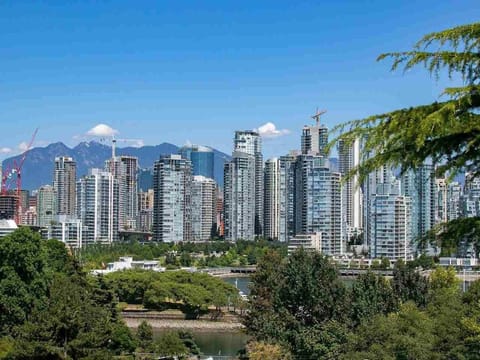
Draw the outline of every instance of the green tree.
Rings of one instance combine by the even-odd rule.
[[[136,335],[138,340],[138,344],[142,351],[150,351],[153,344],[153,329],[151,325],[147,322],[145,320],[140,323],[140,324],[137,330],[137,334]]]
[[[321,254],[308,252],[300,249],[283,262],[277,252],[268,252],[262,259],[257,268],[257,273],[252,277],[253,285],[251,291],[248,313],[245,320],[248,332],[258,341],[274,342],[282,344],[288,348],[295,357],[308,358],[318,358],[330,354],[334,354],[340,345],[344,333],[340,325],[345,321],[346,313],[346,290],[343,284],[339,279],[336,268]]]
[[[429,283],[427,278],[423,276],[414,269],[407,266],[402,262],[397,262],[397,263],[394,269],[393,278],[391,283],[394,294],[397,300],[401,303],[412,301],[420,307],[425,307],[428,301]]]
[[[62,357],[82,358],[97,352],[104,353],[105,350],[109,350],[111,354],[134,351],[136,345],[130,332],[112,309],[116,307],[110,302],[98,302],[99,296],[95,295],[96,290],[92,288],[82,276],[74,276],[56,275],[49,290],[49,298],[45,305],[34,309],[30,320],[17,328],[15,342],[13,359],[34,358],[42,353],[45,358],[51,357],[56,358]]]
[[[182,358],[188,356],[189,352],[188,348],[187,348],[177,332],[170,331],[165,333],[155,341],[154,346],[154,352],[162,356],[178,356]]]
[[[396,310],[398,305],[389,282],[384,277],[380,277],[370,272],[360,275],[354,282],[351,289],[351,304],[349,305],[350,313],[350,320],[355,327],[365,320],[370,320],[374,315],[383,314],[385,315]]]
[[[435,346],[435,337],[433,333],[434,324],[427,314],[421,311],[412,303],[407,303],[403,305],[398,313],[392,313],[388,315],[377,315],[369,321],[362,324],[350,338],[346,346],[346,352],[339,358],[347,360],[382,359],[394,360],[397,359],[401,360],[405,359],[426,360],[443,359],[436,351]]]
[[[46,274],[47,266],[46,258],[43,252],[41,239],[39,235],[26,228],[21,228],[1,239],[0,244],[0,335],[5,334],[9,334],[14,326],[21,324],[28,319],[30,313],[35,305],[45,300],[49,279]]]

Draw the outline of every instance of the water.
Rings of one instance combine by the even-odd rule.
[[[247,335],[240,331],[196,331],[191,331],[190,329],[196,343],[203,355],[236,356],[240,350],[244,349],[248,339]],[[160,337],[167,330],[156,330],[154,334],[155,337]]]
[[[246,276],[242,277],[237,277],[223,278],[223,280],[235,286],[246,295],[250,295],[249,283],[250,285],[250,277],[244,277]]]

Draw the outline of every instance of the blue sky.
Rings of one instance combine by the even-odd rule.
[[[36,146],[58,141],[73,145],[84,139],[91,139],[87,132],[99,124],[105,124],[117,131],[119,138],[139,139],[146,144],[169,142],[180,145],[188,141],[212,146],[230,153],[233,133],[237,129],[255,129],[271,121],[270,133],[278,136],[264,140],[265,157],[283,154],[298,147],[301,129],[317,107],[328,109],[324,119],[329,127],[341,122],[395,109],[434,101],[448,81],[435,82],[424,70],[390,73],[388,62],[376,63],[376,56],[383,52],[409,49],[423,34],[480,20],[480,7],[477,0],[442,1],[438,0],[408,1],[284,1],[280,0],[242,1],[6,1],[0,1],[0,153],[1,157],[9,156],[8,148],[14,153],[22,142],[28,141],[35,128],[39,127]]]

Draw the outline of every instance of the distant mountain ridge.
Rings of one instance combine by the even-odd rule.
[[[54,167],[54,158],[60,156],[70,156],[77,162],[77,178],[86,175],[89,168],[104,168],[104,162],[111,157],[111,147],[94,141],[89,142],[82,142],[73,148],[70,148],[61,142],[52,143],[45,147],[37,147],[30,150],[28,154],[22,170],[22,185],[23,189],[33,190],[38,188],[43,185],[52,184]],[[117,148],[116,155],[128,155],[138,157],[140,168],[151,168],[156,160],[162,155],[171,154],[175,154],[180,150],[178,146],[168,143],[164,143],[154,146],[132,147]],[[226,161],[230,161],[231,157],[223,152],[214,149],[214,158],[215,180],[223,187],[223,166]],[[20,155],[3,160],[2,165],[3,170],[7,168],[16,160],[19,161]]]

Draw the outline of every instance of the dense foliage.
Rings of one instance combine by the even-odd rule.
[[[233,286],[218,278],[202,273],[194,273],[183,271],[174,271],[162,273],[138,270],[129,270],[107,274],[103,280],[108,288],[112,290],[120,302],[124,302],[132,304],[143,304],[146,308],[159,310],[174,309],[179,309],[190,317],[194,317],[207,312],[211,306],[219,308],[239,301],[238,290]]]
[[[185,267],[195,266],[200,267],[215,267],[255,265],[257,261],[268,249],[272,248],[277,249],[284,257],[288,253],[285,244],[265,240],[247,241],[240,240],[234,243],[223,241],[212,241],[204,243],[163,243],[141,244],[137,242],[127,243],[118,243],[110,245],[95,245],[89,246],[83,249],[78,253],[78,257],[87,269],[97,269],[110,262],[117,261],[120,256],[133,256],[135,260],[148,260],[159,259],[162,264],[173,268],[182,266]]]
[[[21,228],[0,240],[0,358],[11,359],[110,359],[116,356],[132,354],[147,344],[158,356],[171,354],[179,356],[198,354],[198,349],[189,333],[169,333],[156,339],[148,339],[148,329],[136,336],[126,327],[117,310],[116,295],[110,288],[110,284],[100,277],[90,278],[61,242],[55,240],[43,241],[38,234],[26,228]]]
[[[318,253],[308,253],[301,250],[284,260],[273,251],[268,253],[258,265],[257,272],[252,279],[253,285],[250,297],[249,311],[243,320],[254,342],[248,347],[256,357],[267,349],[275,353],[278,359],[324,359],[479,359],[480,344],[480,282],[473,283],[469,290],[462,294],[454,269],[436,268],[427,280],[412,268],[399,263],[395,269],[393,278],[388,280],[369,272],[358,277],[349,288],[340,281],[336,268],[327,258]]]

